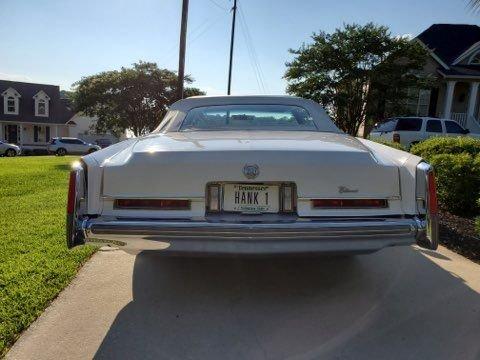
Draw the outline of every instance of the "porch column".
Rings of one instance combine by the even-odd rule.
[[[478,91],[479,88],[480,82],[471,82],[470,85],[469,99],[468,103],[467,116],[467,123],[469,119],[475,115],[475,110],[477,101]]]
[[[21,123],[19,126],[20,130],[19,132],[20,136],[20,146],[23,146],[23,126]]]
[[[54,137],[58,137],[58,125],[55,125],[54,130],[55,128],[55,133]]]
[[[451,113],[453,98],[456,82],[457,81],[447,81],[447,85],[445,97],[444,102],[444,106],[443,117],[447,119],[451,119]]]

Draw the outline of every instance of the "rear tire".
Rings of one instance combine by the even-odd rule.
[[[67,153],[66,149],[62,148],[58,148],[60,149],[57,149],[56,154],[58,156],[65,156]]]
[[[16,155],[16,151],[13,149],[7,149],[5,153],[5,156],[8,157],[15,157]]]

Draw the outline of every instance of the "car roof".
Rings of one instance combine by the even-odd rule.
[[[195,96],[180,100],[171,105],[170,110],[176,110],[184,114],[195,108],[213,106],[238,105],[286,105],[302,107],[308,111],[314,120],[319,131],[341,133],[327,114],[321,105],[311,100],[293,96],[281,95],[243,95],[241,96]],[[183,116],[177,116],[167,131],[177,131],[180,125],[183,120]]]
[[[312,101],[298,97],[281,95],[243,95],[239,96],[195,96],[180,100],[175,103],[170,108],[174,109],[187,111],[197,107],[221,105],[243,105],[241,104],[250,105],[256,104],[260,105],[262,104],[283,105],[295,105],[300,106],[311,103]]]

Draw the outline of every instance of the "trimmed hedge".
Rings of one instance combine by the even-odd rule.
[[[434,167],[436,174],[437,188],[440,205],[452,213],[469,217],[475,214],[478,209],[476,200],[480,195],[480,155],[474,157],[466,152],[459,154],[442,154],[431,156],[428,160],[430,164]]]
[[[410,152],[423,158],[428,161],[432,156],[440,154],[456,154],[467,153],[473,156],[480,154],[480,139],[466,136],[464,137],[433,137],[412,146]]]
[[[420,143],[413,145],[410,151],[414,154],[423,158],[435,168],[439,201],[441,206],[446,210],[454,214],[470,217],[474,216],[480,207],[476,200],[480,197],[480,139],[469,137],[434,137]]]

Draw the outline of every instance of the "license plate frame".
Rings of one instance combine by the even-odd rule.
[[[280,191],[281,187],[279,184],[262,184],[240,183],[224,183],[223,188],[222,211],[233,213],[256,214],[262,214],[264,213],[275,214],[281,211]]]

